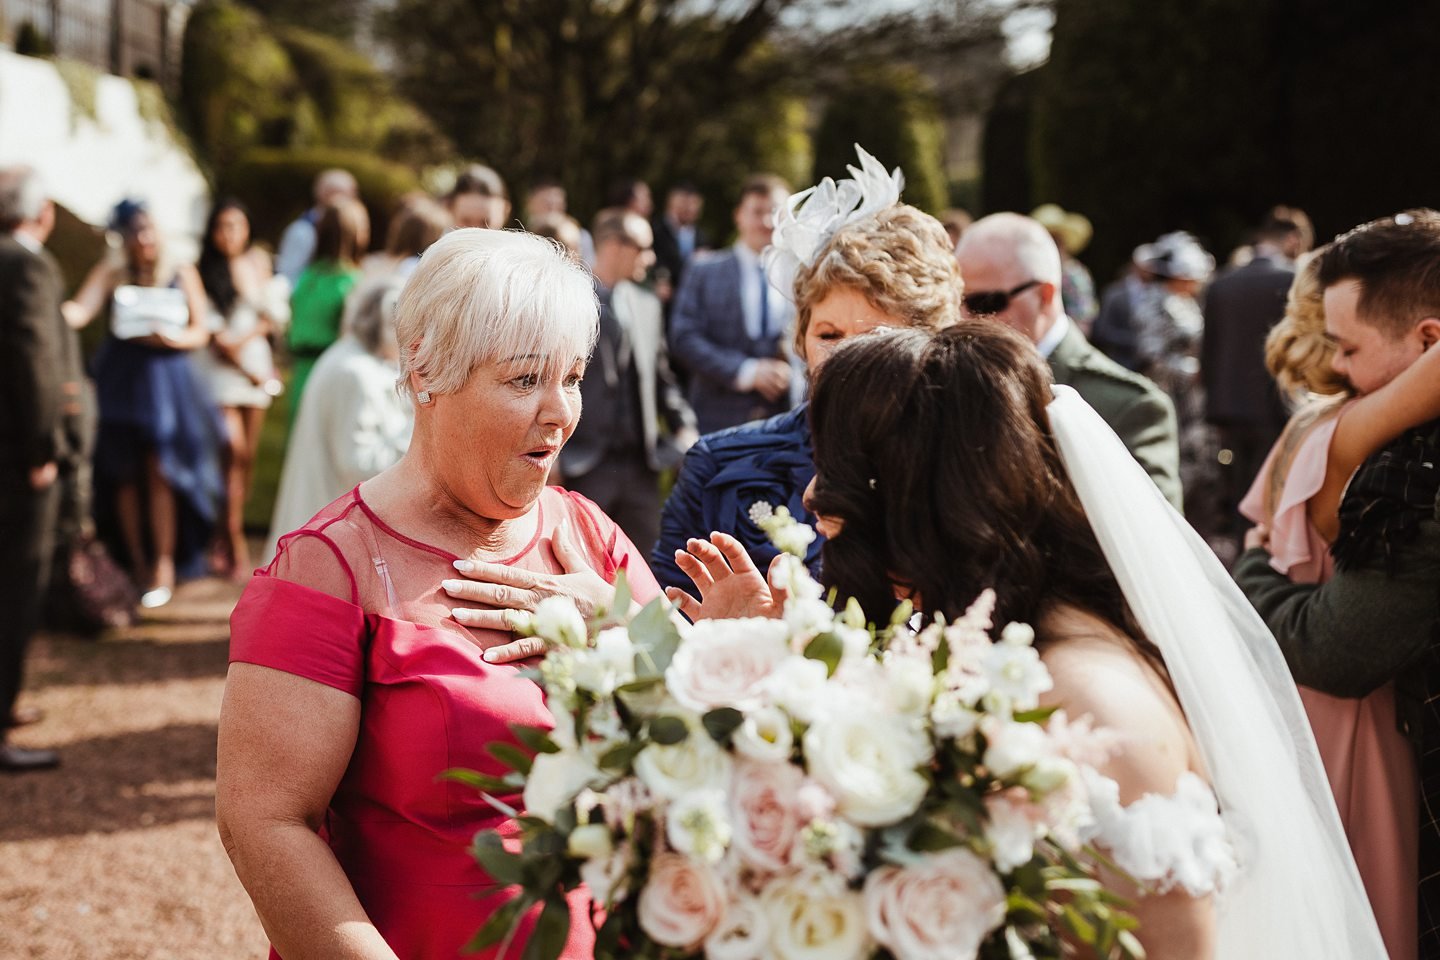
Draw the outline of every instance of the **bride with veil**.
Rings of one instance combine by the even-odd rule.
[[[1028,622],[1056,684],[1050,700],[1074,718],[1087,714],[1119,736],[1119,748],[1087,777],[1098,820],[1092,842],[1125,871],[1101,878],[1117,893],[1134,899],[1140,939],[1152,960],[1172,958],[1381,960],[1386,954],[1350,852],[1295,687],[1274,640],[1215,559],[1093,410],[1072,390],[1051,386],[1048,370],[1029,342],[1000,323],[968,320],[941,332],[887,331],[848,342],[830,358],[815,384],[811,412],[817,475],[807,500],[825,536],[822,579],[844,596],[856,596],[872,620],[886,623],[900,599],[910,599],[925,618],[955,618],[986,587],[998,594],[997,623]],[[719,533],[680,558],[702,599],[672,593],[692,617],[766,611],[777,598],[744,553]]]

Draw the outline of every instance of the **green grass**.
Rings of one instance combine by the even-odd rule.
[[[286,448],[291,393],[289,389],[290,371],[287,366],[282,366],[281,377],[287,387],[286,391],[276,398],[268,410],[262,427],[251,491],[246,504],[245,524],[248,531],[266,534],[272,517]]]

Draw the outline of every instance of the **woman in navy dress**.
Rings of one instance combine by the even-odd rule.
[[[125,200],[114,209],[110,228],[121,237],[121,248],[92,269],[77,296],[63,308],[69,324],[80,328],[102,313],[109,314],[110,331],[93,360],[100,418],[95,451],[96,513],[102,529],[118,535],[146,607],[158,607],[170,601],[178,575],[202,575],[204,553],[223,493],[217,454],[223,427],[217,409],[191,360],[191,353],[207,344],[206,295],[195,267],[166,259],[159,230],[143,204]]]

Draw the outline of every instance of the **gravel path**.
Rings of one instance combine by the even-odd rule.
[[[22,775],[0,774],[0,959],[19,960],[187,960],[265,957],[266,938],[219,842],[213,822],[216,724],[222,695],[228,637],[227,619],[240,588],[213,580],[184,585],[173,602],[135,628],[97,642],[43,635],[33,644],[24,703],[45,709],[45,720],[12,735],[20,746],[54,746],[63,752],[60,770]]]

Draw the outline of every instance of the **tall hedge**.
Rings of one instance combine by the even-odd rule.
[[[1034,200],[1054,200],[1090,215],[1097,231],[1086,258],[1104,274],[1126,259],[1131,247],[1168,229],[1195,230],[1222,256],[1242,241],[1268,205],[1297,203],[1312,215],[1322,238],[1361,220],[1413,204],[1440,201],[1432,159],[1440,150],[1440,125],[1429,122],[1440,75],[1432,39],[1440,33],[1440,5],[1427,0],[1345,5],[1316,0],[1058,0],[1051,58],[1039,77],[1032,131]]]
[[[845,165],[855,163],[854,144],[858,143],[888,167],[900,166],[906,175],[905,201],[936,215],[948,205],[943,158],[944,132],[935,98],[923,76],[910,67],[878,66],[853,72],[848,83],[833,92],[815,133],[813,178],[848,176]]]
[[[421,188],[416,175],[409,167],[388,162],[368,152],[328,148],[289,149],[253,148],[225,170],[218,184],[220,194],[238,197],[248,207],[255,237],[273,243],[277,242],[284,228],[298,213],[311,205],[314,178],[324,169],[338,167],[351,171],[355,176],[371,217],[373,240],[383,240],[389,217],[404,194]]]

